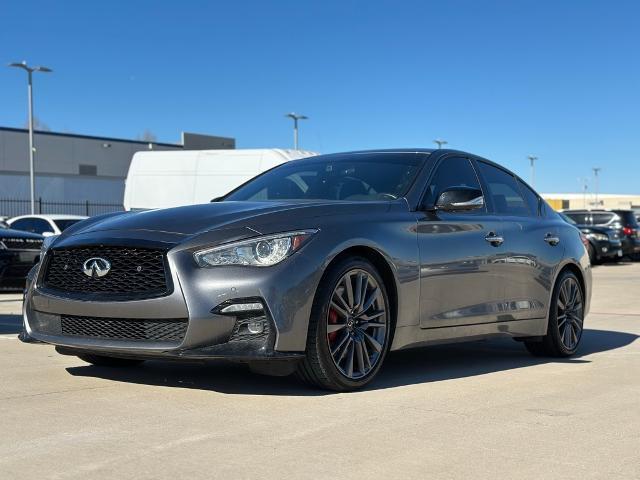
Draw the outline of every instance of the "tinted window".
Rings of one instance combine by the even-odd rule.
[[[614,210],[615,213],[622,219],[625,226],[634,227],[634,228],[638,227],[637,219],[632,211],[620,210]]]
[[[429,184],[423,204],[427,206],[433,206],[442,192],[450,188],[459,186],[470,187],[481,190],[479,182],[475,171],[470,161],[465,158],[456,157],[445,159],[438,167],[436,172]]]
[[[30,219],[24,218],[26,219],[20,219],[16,221],[11,224],[11,228],[24,231],[33,232],[33,225],[31,219]]]
[[[540,205],[541,201],[537,194],[529,187],[518,179],[517,182],[520,187],[520,190],[527,204],[532,215],[536,216],[540,215]]]
[[[69,227],[79,222],[81,220],[77,219],[65,219],[67,220],[57,219],[59,220],[54,220],[54,222],[61,232],[62,231],[63,231]]]
[[[607,224],[613,220],[614,219],[619,219],[616,214],[610,213],[594,213],[591,215],[592,219],[592,224],[595,225],[602,225]]]
[[[589,215],[586,213],[572,213],[566,212],[565,215],[575,221],[576,224],[583,225],[588,225],[590,222]]]
[[[36,233],[41,234],[45,232],[49,232],[53,233],[53,229],[49,222],[45,220],[37,218],[33,218],[35,219],[32,219],[32,226],[33,230],[32,231]]]
[[[510,174],[503,170],[492,166],[483,162],[478,162],[481,173],[489,189],[489,193],[491,197],[495,213],[506,215],[526,216],[529,215],[529,210],[524,200],[519,192],[519,188],[514,177]]]
[[[423,161],[423,157],[413,154],[363,154],[361,155],[332,155],[315,159],[290,161],[255,178],[228,195],[224,200],[241,201],[264,201],[292,199],[297,200],[335,200],[366,201],[394,199],[404,195],[411,185]]]

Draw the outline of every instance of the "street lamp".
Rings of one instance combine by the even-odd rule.
[[[441,149],[442,147],[442,145],[446,145],[449,143],[445,140],[441,139],[436,139],[432,141],[438,145],[438,149]]]
[[[298,151],[298,121],[300,120],[304,120],[308,119],[308,117],[304,115],[300,115],[293,112],[287,114],[284,116],[293,119],[294,123],[294,149]]]
[[[594,183],[595,197],[595,201],[596,209],[599,205],[599,197],[598,199],[599,191],[599,173],[602,169],[599,167],[594,167],[592,168],[594,175]]]
[[[528,158],[530,162],[531,172],[531,187],[535,189],[535,166],[534,164],[536,160],[539,160],[537,156],[530,155],[526,158]]]
[[[33,72],[39,72],[48,73],[53,71],[51,69],[43,66],[29,67],[25,60],[21,63],[14,62],[7,65],[10,67],[20,68],[26,71],[28,75],[28,113],[29,135],[29,157],[30,179],[30,194],[31,214],[35,214],[35,189],[34,166],[34,146],[33,123],[33,104],[32,81],[32,76]]]

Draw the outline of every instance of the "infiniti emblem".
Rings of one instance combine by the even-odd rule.
[[[108,260],[98,257],[93,257],[85,261],[83,265],[83,273],[88,276],[94,278],[99,278],[107,275],[111,268],[111,264]]]

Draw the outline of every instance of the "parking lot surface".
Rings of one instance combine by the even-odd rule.
[[[0,479],[151,478],[459,478],[639,478],[640,467],[640,263],[602,265],[594,269],[594,294],[579,356],[561,361],[532,358],[520,344],[506,339],[426,348],[391,354],[379,378],[365,392],[334,394],[309,389],[292,379],[263,377],[249,373],[243,366],[220,363],[200,366],[151,361],[138,368],[118,370],[90,366],[75,358],[57,355],[52,346],[23,344],[15,338],[20,326],[20,295],[0,294]]]

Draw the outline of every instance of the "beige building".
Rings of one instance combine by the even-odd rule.
[[[640,211],[640,194],[636,195],[616,194],[598,194],[597,201],[595,194],[590,191],[584,194],[578,193],[550,193],[542,194],[542,196],[555,210],[576,209],[631,209]]]

